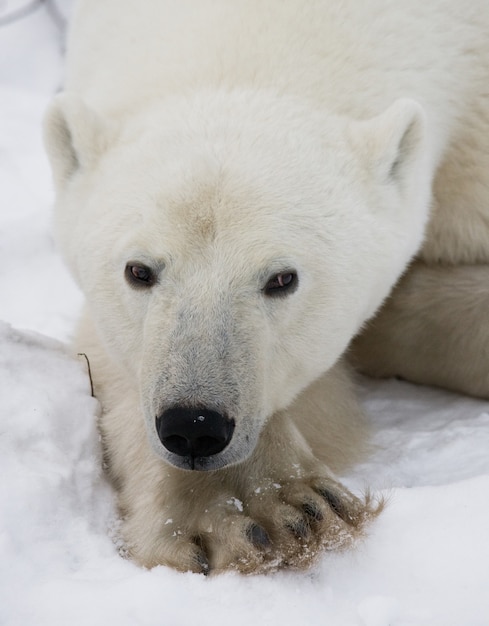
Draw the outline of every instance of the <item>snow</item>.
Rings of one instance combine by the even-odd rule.
[[[66,347],[82,300],[56,253],[51,232],[50,209],[53,198],[50,176],[40,137],[40,123],[46,104],[62,82],[62,36],[45,3],[21,21],[0,28],[0,294],[0,504],[0,625],[5,626],[75,626],[117,624],[121,626],[258,625],[407,626],[488,626],[489,618],[489,403],[395,381],[362,381],[360,393],[370,416],[376,447],[369,460],[343,478],[353,490],[368,485],[386,496],[389,503],[362,543],[347,553],[325,555],[314,569],[306,573],[284,572],[269,576],[245,577],[233,574],[207,578],[193,574],[180,574],[163,567],[145,571],[120,556],[117,546],[117,517],[112,493],[101,472],[100,445],[95,421],[100,407],[91,395],[84,358],[73,358]],[[28,2],[0,0],[0,18],[21,7]],[[66,16],[71,8],[70,0],[58,0],[57,5]]]

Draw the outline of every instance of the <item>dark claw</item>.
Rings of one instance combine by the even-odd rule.
[[[310,532],[310,528],[305,520],[301,519],[296,522],[292,523],[286,525],[287,529],[291,531],[297,539],[304,540],[309,536]]]
[[[323,514],[319,507],[313,502],[307,502],[302,505],[303,512],[315,521],[319,522],[323,520]]]
[[[339,516],[342,520],[348,523],[351,523],[351,519],[347,509],[339,497],[334,493],[326,489],[319,489],[318,492],[326,501],[335,514]]]
[[[193,537],[193,541],[200,550],[196,555],[195,559],[200,569],[202,574],[206,576],[210,573],[210,565],[208,560],[205,554],[205,547],[203,539],[200,535]]]
[[[271,542],[269,537],[266,531],[260,526],[256,524],[252,523],[248,527],[246,531],[246,536],[249,541],[257,548],[261,549],[265,549],[271,546]]]
[[[205,576],[207,576],[210,572],[210,566],[208,561],[204,554],[200,553],[196,556],[196,560],[201,570],[201,573]]]

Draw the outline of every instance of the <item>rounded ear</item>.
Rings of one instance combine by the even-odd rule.
[[[61,93],[55,97],[45,114],[44,123],[44,142],[51,165],[55,184],[59,190],[78,170],[93,167],[102,153],[106,150],[114,135],[114,130],[111,124],[106,123],[98,114],[87,106],[78,96],[68,93]]]
[[[351,131],[350,138],[366,169],[381,183],[389,183],[393,182],[401,186],[405,182],[410,179],[410,175],[416,170],[420,159],[424,162],[428,154],[426,123],[425,113],[420,104],[413,100],[403,98],[395,101],[384,113],[369,120],[352,123],[350,127]]]

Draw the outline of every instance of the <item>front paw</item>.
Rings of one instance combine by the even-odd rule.
[[[180,482],[179,494],[175,494],[175,482],[164,486],[166,497],[159,502],[155,500],[143,510],[139,505],[125,518],[122,531],[124,536],[128,555],[145,567],[153,567],[157,565],[166,565],[178,570],[207,574],[232,569],[247,573],[260,571],[272,549],[271,540],[266,530],[246,513],[244,502],[226,487],[223,476],[205,475],[206,483],[199,476],[193,485],[187,473]]]
[[[160,510],[154,510],[143,518],[140,511],[126,522],[125,532],[132,555],[145,566],[168,565],[181,571],[192,571],[206,574],[232,570],[247,574],[271,571],[286,567],[297,569],[307,567],[325,550],[339,550],[349,547],[361,533],[364,526],[378,511],[369,498],[356,498],[326,472],[291,477],[255,480],[236,469],[200,476],[194,482],[191,475],[185,475],[178,492],[174,492],[175,483],[171,485]],[[168,499],[168,494],[173,491],[175,497]]]
[[[252,490],[245,499],[245,512],[266,534],[270,541],[269,548],[262,556],[259,570],[273,570],[285,567],[297,569],[311,565],[324,550],[340,550],[350,547],[361,534],[365,525],[379,510],[379,505],[374,505],[369,496],[362,499],[353,495],[327,473],[320,473],[296,478],[279,479],[275,481],[266,481]],[[235,560],[230,562],[230,566],[243,571],[242,567]]]

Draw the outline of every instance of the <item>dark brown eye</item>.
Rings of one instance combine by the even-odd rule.
[[[155,282],[156,278],[154,272],[148,267],[142,264],[133,262],[129,262],[126,266],[125,271],[125,277],[131,286],[141,288],[151,287]]]
[[[292,271],[288,271],[286,272],[278,273],[271,277],[266,284],[264,290],[265,295],[273,297],[278,296],[278,297],[288,295],[294,292],[298,284],[298,277],[296,272]]]

